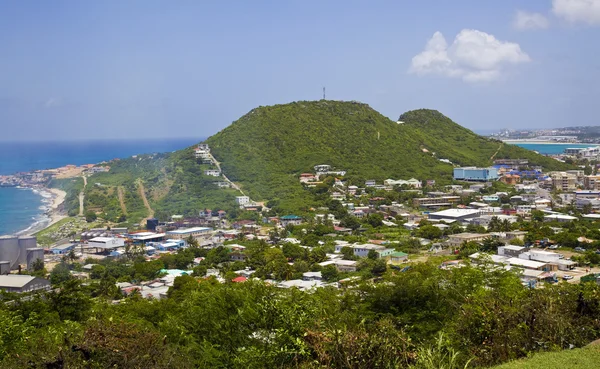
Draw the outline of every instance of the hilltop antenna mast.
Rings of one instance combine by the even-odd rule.
[[[327,99],[326,98],[326,89],[327,88],[323,87],[323,100]]]

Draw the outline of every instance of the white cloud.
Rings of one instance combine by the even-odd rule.
[[[565,20],[571,23],[582,23],[593,26],[594,25],[600,25],[600,0],[553,0],[552,11],[556,16]]]
[[[549,22],[547,18],[543,15],[539,13],[531,13],[524,11],[519,10],[516,14],[513,23],[513,27],[519,30],[525,30],[544,29],[548,28]]]
[[[453,43],[449,47],[444,37],[440,32],[436,32],[426,44],[424,51],[413,57],[409,72],[419,75],[434,74],[462,79],[467,82],[481,82],[497,80],[502,76],[508,66],[531,61],[527,54],[523,52],[518,44],[498,40],[492,35],[477,30],[463,29],[455,38]]]

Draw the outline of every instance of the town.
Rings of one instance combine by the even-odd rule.
[[[242,283],[252,279],[260,279],[272,285],[309,291],[322,287],[343,288],[366,278],[376,278],[389,271],[396,273],[424,260],[438,260],[440,268],[455,268],[467,265],[501,268],[517,273],[523,284],[531,288],[541,288],[546,284],[592,281],[600,283],[600,275],[594,267],[600,263],[600,234],[597,229],[600,216],[600,175],[585,174],[588,169],[544,173],[540,167],[530,166],[527,159],[496,159],[491,167],[453,167],[453,184],[440,186],[432,179],[387,179],[380,182],[368,179],[358,183],[345,180],[346,171],[327,164],[315,164],[313,172],[300,173],[298,180],[307,190],[327,195],[323,206],[312,210],[309,216],[292,214],[274,215],[265,203],[253,201],[225,176],[205,143],[194,150],[198,162],[216,167],[205,170],[204,175],[217,177],[219,187],[239,190],[234,204],[241,212],[233,219],[222,209],[199,209],[195,217],[173,214],[167,221],[151,218],[136,227],[107,226],[87,229],[72,229],[59,240],[43,248],[31,237],[3,236],[0,240],[0,288],[12,292],[27,292],[50,289],[53,281],[71,278],[97,282],[110,277],[120,293],[113,296],[115,304],[123,297],[136,292],[147,298],[166,299],[177,277],[212,278],[222,283]],[[42,171],[34,176],[19,175],[32,181],[46,175],[59,176],[66,171],[75,171],[75,177],[90,171],[110,171],[110,166],[65,167],[59,170]],[[140,276],[132,271],[142,262],[152,266]],[[123,266],[121,273],[106,273],[118,265]]]

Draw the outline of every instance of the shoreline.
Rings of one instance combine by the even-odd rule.
[[[26,228],[22,230],[15,232],[15,234],[20,236],[27,235],[34,235],[67,217],[59,207],[64,203],[67,193],[64,191],[56,188],[40,187],[23,187],[31,190],[36,194],[40,195],[42,204],[40,207],[41,210],[44,210],[35,221]]]
[[[570,145],[587,146],[591,147],[600,146],[600,144],[584,143],[578,143],[580,142],[572,143],[558,142],[550,141],[546,141],[524,140],[502,140],[504,143],[509,144],[530,144],[551,145],[566,145],[564,146]]]

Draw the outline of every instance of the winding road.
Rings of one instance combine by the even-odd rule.
[[[214,163],[221,174],[225,181],[229,183],[231,187],[238,191],[244,196],[246,196],[242,189],[236,184],[229,179],[223,172],[221,168],[220,164],[212,154],[213,153],[209,153],[209,155],[213,163]]]

